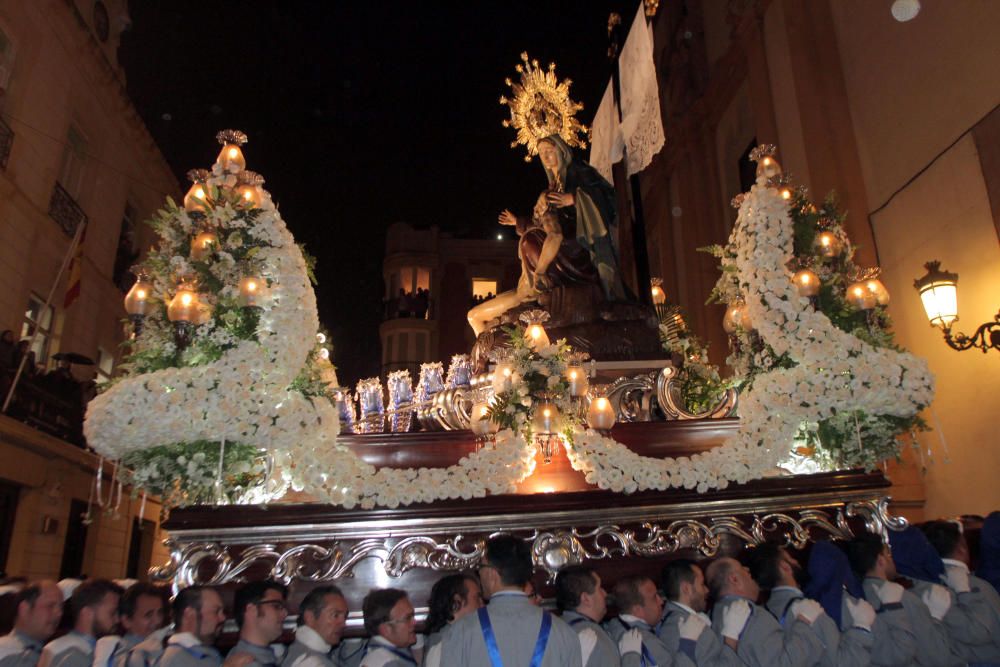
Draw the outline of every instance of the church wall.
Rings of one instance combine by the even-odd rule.
[[[1000,46],[995,37],[995,26],[1000,24],[1000,6],[991,2],[926,0],[917,18],[901,25],[879,4],[854,0],[829,3],[839,49],[861,172],[868,195],[871,224],[886,284],[894,298],[890,306],[900,344],[928,360],[937,379],[937,398],[927,420],[933,426],[939,419],[940,431],[920,435],[925,461],[928,446],[933,452],[934,464],[926,466],[927,517],[986,512],[1000,508],[1000,492],[992,478],[1000,463],[995,421],[1000,402],[997,352],[954,351],[945,344],[940,331],[929,326],[911,281],[924,274],[923,262],[939,258],[945,269],[959,273],[960,320],[955,329],[971,333],[979,323],[990,320],[1000,305],[1000,246],[986,185],[1000,178],[994,169],[984,172],[972,130],[1000,101],[1000,83],[994,75],[1000,65]],[[947,456],[939,436],[944,437],[951,456]]]

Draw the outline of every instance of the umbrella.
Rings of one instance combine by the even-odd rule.
[[[53,359],[58,361],[65,360],[72,364],[85,365],[93,365],[96,363],[90,358],[81,354],[73,352],[61,352],[53,355]]]

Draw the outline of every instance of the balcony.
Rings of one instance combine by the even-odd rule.
[[[15,136],[13,131],[7,123],[0,117],[0,169],[6,169]]]
[[[49,215],[61,228],[68,236],[74,236],[79,225],[87,222],[87,216],[73,197],[60,183],[56,182],[50,202]]]
[[[6,415],[24,423],[34,429],[48,434],[81,448],[87,448],[82,431],[84,412],[84,408],[79,395],[68,395],[47,381],[45,377],[29,377],[22,375],[16,389]],[[5,400],[15,374],[15,370],[0,367],[0,404]]]

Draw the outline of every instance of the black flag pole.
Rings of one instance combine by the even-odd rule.
[[[627,177],[626,192],[632,203],[632,232],[633,254],[636,272],[638,297],[641,303],[651,306],[651,293],[650,288],[651,280],[639,173]],[[608,56],[612,66],[612,84],[614,103],[618,111],[619,123],[623,121],[621,102],[621,83],[619,63],[622,40],[622,25],[620,15],[614,12],[609,16],[608,23],[609,43]],[[623,160],[627,155],[627,146],[623,150]]]

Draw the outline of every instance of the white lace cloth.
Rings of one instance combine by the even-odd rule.
[[[613,82],[609,81],[592,124],[590,163],[608,182],[613,183],[612,166],[622,159],[624,146],[617,106],[614,101]]]
[[[629,176],[644,169],[664,145],[665,139],[660,109],[657,79],[653,57],[653,41],[651,27],[647,25],[643,3],[640,1],[638,11],[619,59],[619,64],[621,83],[622,129],[626,151],[626,168]]]

